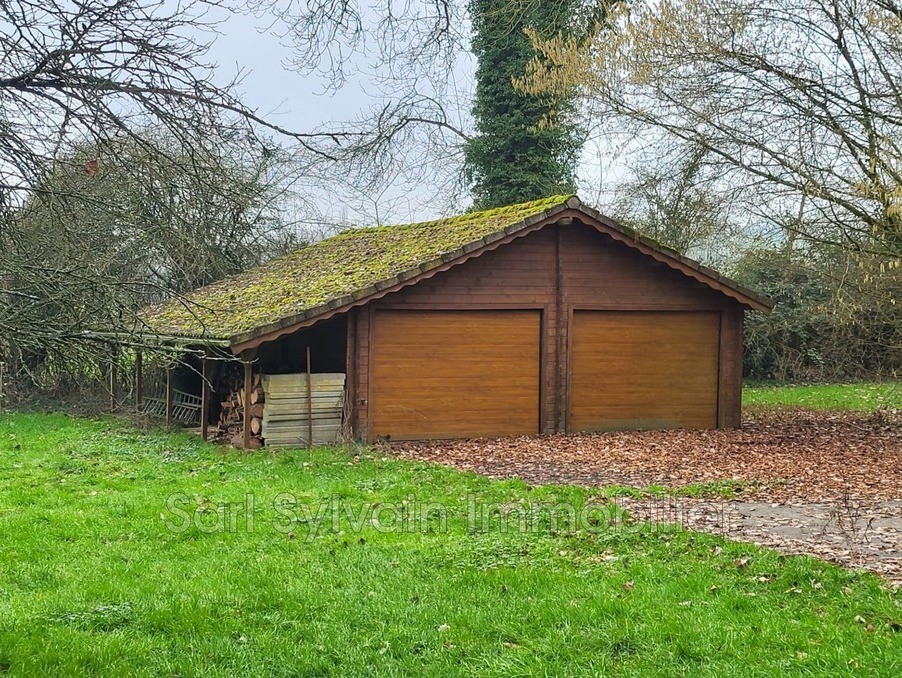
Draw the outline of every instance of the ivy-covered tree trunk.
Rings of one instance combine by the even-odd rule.
[[[573,191],[576,166],[581,143],[579,131],[570,120],[573,107],[572,100],[557,100],[551,95],[528,95],[514,88],[514,79],[524,76],[528,62],[537,55],[525,30],[530,28],[545,40],[561,33],[569,36],[576,21],[576,14],[585,3],[580,0],[556,0],[552,2],[539,2],[535,0],[469,0],[469,10],[473,27],[472,49],[477,59],[475,103],[473,109],[478,134],[466,143],[465,153],[467,178],[471,182],[475,208],[483,209],[532,200]]]

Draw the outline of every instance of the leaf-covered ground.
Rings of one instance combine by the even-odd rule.
[[[849,565],[866,567],[897,582],[902,579],[902,420],[898,413],[884,411],[868,414],[762,409],[751,413],[740,430],[622,432],[397,444],[391,446],[392,453],[403,458],[435,462],[497,478],[520,478],[533,485],[568,484],[610,488],[640,516],[659,509],[660,497],[679,495],[681,508],[695,514],[696,522],[688,521],[694,529],[720,533],[796,553],[808,553]]]
[[[741,429],[704,431],[683,430],[559,435],[392,444],[390,449],[400,457],[441,463],[495,477],[518,477],[534,484],[683,488],[682,494],[740,494],[770,500],[835,501],[849,495],[862,500],[902,500],[902,417],[883,413],[863,415],[797,410],[760,410],[750,415]]]

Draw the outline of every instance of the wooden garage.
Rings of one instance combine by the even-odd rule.
[[[252,375],[308,374],[308,378],[277,383],[316,383],[315,374],[329,375],[327,382],[344,384],[341,419],[344,434],[366,440],[499,436],[620,429],[733,427],[740,423],[743,312],[770,310],[770,302],[721,275],[607,219],[571,195],[426,223],[352,230],[192,293],[185,303],[166,303],[145,312],[148,330],[202,346],[207,339],[226,344]],[[298,393],[286,402],[302,404],[317,395]]]

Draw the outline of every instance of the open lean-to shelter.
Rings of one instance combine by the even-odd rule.
[[[743,315],[746,310],[769,311],[772,303],[733,281],[610,220],[572,196],[557,197],[418,224],[352,229],[144,312],[145,334],[196,351],[219,350],[244,363],[238,382],[223,380],[225,362],[203,367],[199,420],[205,428],[223,423],[223,408],[239,409],[244,441],[258,437],[271,446],[331,441],[341,432],[366,441],[494,436],[621,429],[734,427],[740,425]]]

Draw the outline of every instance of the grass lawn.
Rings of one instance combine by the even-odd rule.
[[[496,481],[435,466],[387,459],[347,449],[250,453],[216,448],[186,435],[136,432],[109,421],[80,420],[58,415],[6,415],[0,421],[0,671],[16,675],[364,675],[774,675],[899,675],[902,670],[902,601],[873,576],[692,533],[606,525],[597,511],[576,530],[546,513],[528,533],[470,518],[492,503],[514,508],[549,503],[582,506],[593,499],[589,491],[563,487],[528,488],[518,481]],[[446,522],[435,505],[422,523],[394,525],[406,500],[410,515],[424,512],[423,501],[444,505]],[[336,525],[320,507],[338,507]]]
[[[746,387],[743,392],[743,405],[775,407],[799,407],[819,409],[871,412],[881,408],[902,409],[902,382],[866,382],[863,383],[797,386],[768,386]]]

